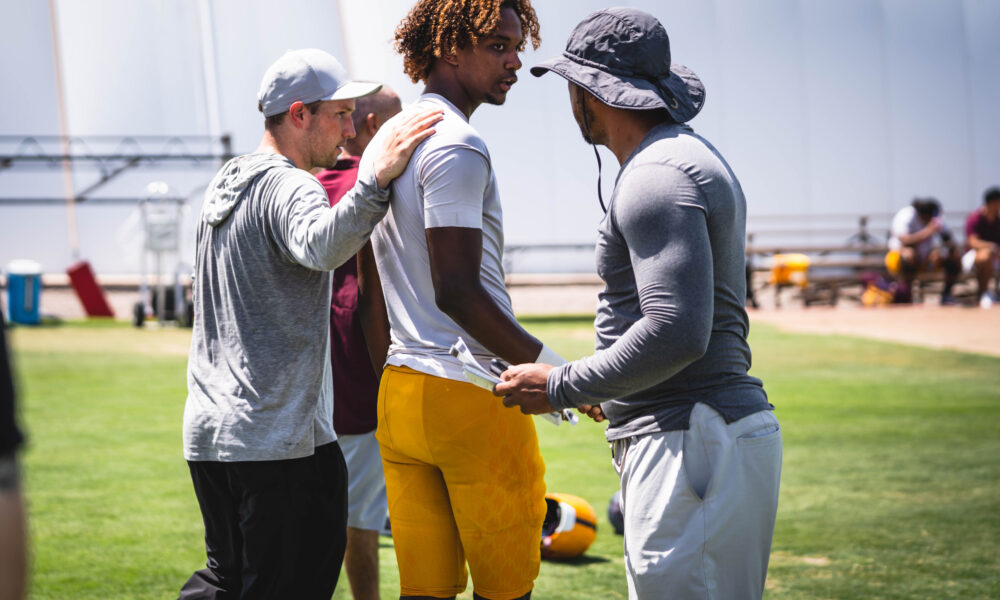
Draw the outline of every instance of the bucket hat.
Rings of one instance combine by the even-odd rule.
[[[701,81],[694,72],[680,64],[672,63],[668,36],[663,26],[653,15],[634,8],[614,7],[592,13],[575,27],[561,56],[547,60],[531,68],[531,73],[538,78],[550,70],[587,90],[605,104],[618,108],[634,110],[666,109],[676,122],[682,123],[694,118],[704,105],[705,90]]]
[[[268,68],[263,77],[258,97],[264,116],[269,117],[286,111],[296,102],[307,104],[318,101],[341,100],[353,99],[373,94],[381,88],[381,84],[370,82],[350,81],[347,72],[337,59],[325,51],[317,49],[301,49],[287,52]]]

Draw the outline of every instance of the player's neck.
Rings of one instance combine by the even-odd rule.
[[[295,145],[282,140],[280,136],[268,130],[266,130],[260,143],[255,152],[259,154],[277,154],[287,158],[300,169],[310,170],[313,165],[307,165],[301,152],[299,152]]]
[[[428,75],[423,93],[428,94],[434,94],[442,96],[458,109],[469,120],[474,112],[482,102],[471,97],[456,78],[439,68],[434,70]]]
[[[606,130],[607,143],[605,144],[617,158],[620,165],[624,164],[648,134],[654,126],[643,120],[630,118],[625,115],[618,118],[612,118]]]

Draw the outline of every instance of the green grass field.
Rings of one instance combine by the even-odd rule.
[[[762,378],[783,425],[785,450],[781,497],[766,595],[770,598],[1000,598],[1000,359],[845,338],[785,334],[763,326],[753,327],[754,375]],[[41,599],[172,598],[190,573],[203,565],[202,524],[179,444],[189,332],[182,330],[136,330],[121,324],[55,326],[11,331],[21,394],[22,422],[31,437],[24,458],[32,540],[32,598]],[[570,563],[543,562],[534,597],[541,599],[626,598],[620,536],[615,535],[605,519],[606,504],[617,486],[601,426],[591,423],[557,428],[538,422],[550,490],[576,494],[590,500],[600,517],[597,541],[584,558]],[[579,357],[592,349],[592,328],[586,319],[527,319],[524,325],[567,357]],[[382,538],[382,597],[399,594],[390,538]],[[335,598],[350,598],[344,575]]]

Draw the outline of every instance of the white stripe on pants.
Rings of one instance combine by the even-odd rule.
[[[721,415],[707,405],[698,402],[692,410],[689,429],[626,438],[613,443],[614,464],[622,483],[622,505],[625,521],[625,557],[630,599],[757,599],[762,597],[776,515],[782,455],[781,428],[772,411],[761,411],[727,425]]]

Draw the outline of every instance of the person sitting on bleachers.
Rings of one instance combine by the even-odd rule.
[[[999,299],[989,289],[990,280],[995,276],[1000,277],[1000,187],[993,187],[985,191],[983,205],[971,212],[966,221],[966,244],[967,250],[962,259],[962,266],[967,271],[975,271],[977,279],[980,307],[989,309]]]
[[[895,302],[907,303],[912,302],[912,285],[920,271],[931,271],[943,268],[945,273],[945,283],[941,298],[941,305],[952,305],[956,302],[951,292],[960,272],[959,258],[952,234],[942,218],[940,202],[933,198],[915,198],[910,205],[899,210],[892,220],[889,244],[890,256],[894,251],[898,256],[899,274]]]

